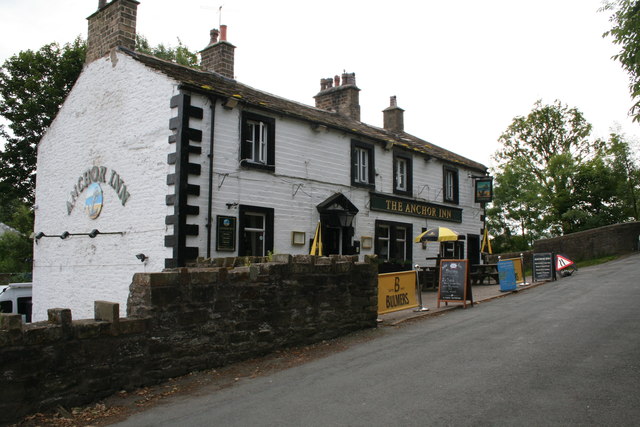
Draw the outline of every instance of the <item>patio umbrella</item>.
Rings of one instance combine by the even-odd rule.
[[[322,256],[323,254],[323,247],[321,235],[321,222],[319,221],[316,229],[315,234],[310,251],[310,255],[315,255]]]
[[[452,230],[446,227],[438,227],[436,228],[429,229],[423,232],[414,239],[415,243],[419,243],[425,241],[436,241],[440,242],[445,241],[454,241],[458,240],[458,234]]]

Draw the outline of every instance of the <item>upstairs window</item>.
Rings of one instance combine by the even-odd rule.
[[[363,143],[358,141],[352,141],[351,152],[351,161],[352,165],[351,176],[351,184],[355,186],[375,188],[375,173],[374,152],[374,148],[372,144]]]
[[[403,153],[394,152],[393,161],[393,171],[394,175],[393,184],[393,193],[411,196],[412,194],[412,160],[411,156]]]
[[[275,170],[275,119],[247,112],[243,112],[242,117],[241,148],[241,166],[267,170],[271,171]]]
[[[443,166],[443,198],[445,202],[459,204],[458,176],[458,170],[449,166]]]

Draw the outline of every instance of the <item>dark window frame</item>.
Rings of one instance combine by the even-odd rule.
[[[241,127],[240,158],[241,166],[260,170],[275,171],[275,119],[244,110],[241,115]],[[266,162],[256,161],[253,156],[253,152],[251,143],[247,141],[249,128],[246,124],[250,121],[262,122],[267,125]]]
[[[265,235],[264,256],[266,256],[270,251],[273,252],[274,244],[274,209],[262,207],[246,205],[239,205],[238,233],[238,256],[247,256],[246,252],[247,248],[245,244],[245,240],[243,235],[246,224],[245,215],[248,213],[252,213],[263,214],[265,217],[265,222],[264,226],[265,230]]]
[[[351,185],[357,187],[367,188],[375,191],[375,150],[373,144],[355,140],[351,140]],[[357,149],[366,150],[368,154],[368,162],[367,178],[368,182],[361,182],[356,179],[358,175]]]
[[[401,195],[412,196],[413,190],[413,181],[412,176],[413,172],[412,157],[410,154],[398,151],[393,151],[393,193]],[[398,189],[397,174],[397,159],[405,160],[406,164],[406,189],[404,190]]]
[[[448,203],[459,204],[459,172],[457,168],[447,165],[443,165],[443,201]],[[453,178],[453,194],[450,198],[447,193],[447,177],[450,173]]]
[[[396,245],[398,233],[398,228],[402,228],[406,230],[405,241],[405,258],[399,261],[408,261],[412,262],[413,258],[413,246],[412,242],[413,230],[413,224],[382,220],[375,220],[375,227],[374,250],[375,254],[379,254],[380,250],[380,237],[379,230],[380,226],[386,226],[389,230],[389,260],[398,260],[397,255]]]

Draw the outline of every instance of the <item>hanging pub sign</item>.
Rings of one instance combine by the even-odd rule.
[[[85,192],[86,196],[84,202],[84,209],[90,219],[97,219],[102,210],[104,201],[103,196],[103,191],[101,184],[111,187],[116,193],[122,205],[125,206],[130,197],[130,194],[126,185],[120,175],[113,169],[109,170],[106,166],[92,166],[79,176],[77,180],[69,194],[70,196],[66,203],[67,212],[70,216],[74,208],[82,193]]]
[[[236,248],[236,223],[237,221],[235,217],[218,215],[216,218],[216,251],[228,251],[233,252]]]
[[[420,217],[424,218],[461,223],[462,221],[462,209],[398,197],[385,195],[371,192],[370,195],[370,209],[376,211],[380,211]]]
[[[479,178],[475,179],[475,203],[483,203],[492,201],[493,191],[492,187],[493,183],[493,178],[489,177],[485,178]]]

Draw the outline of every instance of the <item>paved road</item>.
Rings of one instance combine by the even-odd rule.
[[[401,426],[448,425],[500,426],[527,425],[639,425],[640,418],[640,254],[580,271],[576,275],[478,306],[415,322],[393,330],[381,337],[320,360],[264,377],[240,381],[236,386],[203,395],[177,398],[116,425],[127,426]]]

